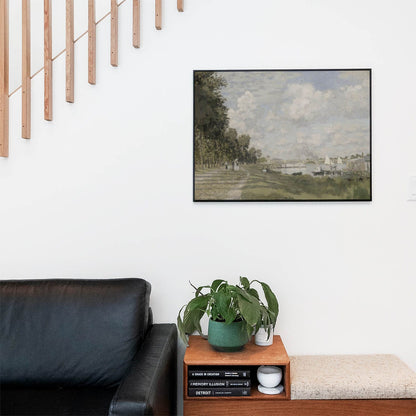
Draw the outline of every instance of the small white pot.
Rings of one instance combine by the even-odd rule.
[[[260,366],[257,371],[257,378],[260,384],[264,387],[269,388],[273,388],[279,385],[282,379],[282,371],[280,367],[274,366]]]
[[[261,346],[269,346],[273,344],[273,337],[274,333],[273,328],[274,327],[270,326],[270,337],[268,337],[268,332],[267,328],[263,327],[259,328],[258,332],[255,335],[255,344]]]

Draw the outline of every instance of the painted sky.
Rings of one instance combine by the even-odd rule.
[[[222,91],[229,109],[230,127],[236,128],[239,134],[249,134],[252,138],[251,145],[262,150],[263,154],[272,158],[293,159],[346,156],[362,152],[366,154],[370,152],[370,102],[369,71],[364,70],[354,71],[268,71],[216,72],[227,80],[227,85]]]

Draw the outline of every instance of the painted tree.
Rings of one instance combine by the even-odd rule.
[[[248,134],[243,134],[239,135],[236,129],[229,127],[228,109],[225,103],[226,101],[222,93],[222,89],[227,85],[225,79],[216,73],[208,71],[209,72],[195,72],[194,81],[194,125],[195,143],[194,154],[196,166],[209,167],[222,165],[227,162],[231,162],[237,160],[241,163],[256,163],[258,151],[254,148],[250,149],[250,143],[251,139]]]
[[[225,99],[220,90],[226,85],[226,81],[220,76],[212,72],[195,72],[194,85],[194,89],[195,111],[194,115],[195,131],[195,160],[196,164],[205,165],[213,165],[219,163],[218,157],[221,152],[222,140],[229,123],[228,114],[228,110],[225,104]]]

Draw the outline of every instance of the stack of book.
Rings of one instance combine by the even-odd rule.
[[[250,370],[240,369],[226,369],[204,368],[196,368],[188,370],[188,397],[195,397],[220,396],[250,396],[251,387]]]

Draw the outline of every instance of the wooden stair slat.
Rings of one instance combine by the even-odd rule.
[[[161,30],[162,28],[162,0],[155,0],[155,26],[157,30]]]
[[[53,107],[52,84],[52,11],[51,0],[44,0],[44,116],[45,120],[51,121],[53,113],[52,111]]]
[[[0,26],[4,28],[0,35],[0,114],[0,157],[8,157],[9,153],[9,25],[8,0],[0,0]]]
[[[96,33],[95,10],[95,0],[88,0],[88,82],[93,85],[96,84]]]
[[[140,47],[140,0],[133,0],[133,25],[132,23],[133,31],[133,45],[136,49]]]
[[[74,0],[66,0],[66,101],[72,103],[74,102]]]
[[[118,66],[118,7],[117,0],[111,0],[111,66]]]
[[[21,132],[23,138],[29,139],[31,135],[31,44],[30,21],[30,0],[22,0],[22,134]]]

